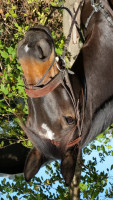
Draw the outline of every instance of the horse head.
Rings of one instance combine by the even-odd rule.
[[[60,67],[55,58],[55,54],[54,43],[51,35],[48,29],[40,26],[32,28],[26,33],[25,37],[18,45],[17,54],[23,70],[26,90],[28,97],[28,104],[29,112],[27,122],[26,121],[27,134],[29,138],[32,142],[35,148],[29,153],[25,166],[25,176],[26,180],[30,180],[36,173],[44,163],[53,160],[57,159],[61,159],[61,171],[67,185],[71,183],[74,174],[76,163],[77,156],[78,152],[78,143],[80,140],[77,129],[76,124],[76,115],[74,103],[74,97],[68,77],[67,71],[62,69],[59,71]]]

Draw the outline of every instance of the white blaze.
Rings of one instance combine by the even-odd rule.
[[[41,127],[46,131],[45,137],[52,140],[54,139],[54,134],[51,129],[46,125],[48,124],[43,123]]]

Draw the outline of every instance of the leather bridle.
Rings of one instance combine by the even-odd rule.
[[[49,81],[46,85],[42,85],[43,81],[48,73],[51,69],[55,63],[55,56],[49,68],[48,69],[37,84],[35,85],[28,85],[27,86],[26,81],[24,76],[25,90],[26,94],[31,98],[39,98],[44,96],[53,91],[60,85],[62,85],[65,89],[69,96],[72,102],[74,108],[75,114],[77,120],[77,124],[73,127],[69,134],[73,135],[76,129],[78,128],[79,137],[76,139],[70,142],[65,146],[68,147],[72,147],[79,143],[81,140],[81,133],[83,118],[84,118],[82,114],[81,126],[80,123],[80,115],[78,109],[78,101],[76,104],[75,98],[71,84],[69,78],[68,71],[65,65],[62,70],[58,68],[58,64],[56,63],[58,69],[59,69],[59,72],[56,76]],[[60,142],[51,140],[49,141],[56,146],[59,146],[60,144]],[[53,40],[50,34],[44,29],[41,30],[47,33],[49,37]],[[36,27],[35,29],[33,28],[33,30],[40,30],[42,29],[40,28]],[[82,109],[84,114],[84,103],[83,101],[83,107]],[[78,13],[79,8],[80,8],[81,4],[80,4],[77,11]],[[73,16],[73,22],[74,24],[74,20],[75,20]],[[75,18],[76,16],[77,13],[75,13]],[[84,97],[83,98],[82,98],[84,102]],[[30,29],[31,31],[32,29],[32,28]],[[82,95],[83,97],[83,92]],[[73,24],[72,25],[73,28]]]
[[[80,115],[76,113],[78,112],[77,107],[78,107],[76,102],[72,87],[70,82],[68,74],[68,71],[65,66],[65,68],[60,70],[58,74],[50,81],[45,85],[41,85],[41,84],[48,73],[55,63],[55,57],[52,63],[39,82],[35,85],[31,86],[32,85],[26,85],[25,83],[25,91],[27,95],[31,98],[38,98],[42,97],[55,90],[60,84],[63,86],[70,97],[71,101],[72,101],[76,116],[77,115],[78,115],[77,119],[78,123],[74,126],[70,132],[70,134],[73,134],[76,130],[78,127],[79,137],[72,141],[65,146],[69,148],[74,146],[77,144],[81,141],[81,132],[83,123],[84,115],[84,99],[83,90],[82,93],[82,101],[83,99],[82,105],[83,103],[82,109],[81,126],[80,123]],[[113,11],[109,7],[105,0],[103,0],[103,5],[102,2],[100,0],[95,3],[95,0],[91,0],[91,4],[93,8],[93,10],[86,22],[85,27],[87,28],[88,25],[94,13],[99,11],[102,12],[110,24],[113,25],[113,21],[112,19],[104,8],[105,5],[105,7],[112,16],[113,16]],[[60,142],[52,140],[50,140],[51,143],[56,146],[60,146]],[[50,35],[49,36],[52,38]]]
[[[62,85],[65,89],[69,96],[71,100],[76,114],[76,103],[75,98],[71,84],[69,78],[68,71],[65,66],[65,68],[61,69],[60,70],[58,74],[50,81],[45,85],[39,86],[37,86],[38,84],[32,86],[30,85],[26,85],[25,83],[25,91],[27,95],[31,98],[39,98],[44,96],[53,91],[60,85]],[[72,147],[79,143],[81,140],[81,131],[79,134],[79,137],[72,141],[67,144],[66,147]],[[78,126],[78,123],[77,123],[68,134],[72,134],[71,135],[74,133]],[[60,142],[52,140],[50,140],[51,143],[56,146],[60,146]],[[47,75],[47,72],[49,72],[51,68],[50,66],[46,72],[41,79],[42,80],[45,78],[45,74]],[[54,64],[55,61],[51,63],[54,65]],[[43,81],[38,81],[41,83]],[[80,122],[80,119],[79,120]]]

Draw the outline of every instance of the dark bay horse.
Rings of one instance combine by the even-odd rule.
[[[75,117],[76,119],[74,108],[70,97],[63,85],[63,73],[58,71],[58,63],[56,63],[55,58],[54,44],[51,36],[48,30],[44,27],[39,27],[35,28],[31,28],[28,32],[23,40],[19,43],[18,48],[18,57],[23,69],[25,79],[26,91],[28,98],[29,116],[26,124],[27,128],[27,133],[26,133],[33,143],[35,147],[30,153],[26,162],[25,169],[25,174],[26,180],[31,179],[34,174],[38,171],[41,165],[50,160],[59,159],[62,157],[62,169],[64,169],[69,157],[70,163],[70,169],[74,170],[73,159],[76,163],[76,155],[78,151],[74,146],[72,152],[72,147],[64,151],[66,145],[65,144],[69,143],[71,139],[70,136],[73,137],[73,133],[75,128]],[[41,80],[43,76],[47,71],[47,73],[43,80]],[[33,162],[35,163],[34,167],[31,167]],[[74,137],[78,139],[78,134]]]
[[[28,96],[28,100],[29,114],[27,119],[25,132],[34,145],[34,149],[30,151],[27,158],[24,170],[26,180],[30,180],[35,175],[42,165],[49,161],[56,159],[61,159],[61,171],[67,185],[71,184],[75,169],[77,156],[80,148],[82,148],[95,138],[98,134],[104,131],[113,121],[113,63],[112,59],[113,51],[113,33],[112,16],[108,9],[106,9],[106,5],[110,7],[108,1],[103,7],[104,12],[99,11],[92,14],[95,5],[91,6],[91,0],[85,0],[81,15],[81,22],[86,40],[72,68],[74,75],[67,74],[67,70],[62,69],[59,63],[57,63],[55,59],[54,42],[48,29],[44,27],[35,27],[30,29],[25,36],[25,38],[18,44],[18,57],[24,73],[26,92]],[[105,14],[106,12],[111,20],[109,21]]]

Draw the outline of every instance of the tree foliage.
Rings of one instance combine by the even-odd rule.
[[[113,191],[112,193],[113,185],[113,178],[111,174],[112,174],[113,160],[113,148],[112,144],[113,136],[112,126],[111,126],[103,133],[98,136],[97,137],[89,146],[84,148],[83,151],[83,163],[81,179],[80,188],[81,186],[82,195],[83,199],[94,200],[100,200],[113,198]],[[105,165],[107,159],[108,163],[106,164]],[[91,159],[91,160],[89,159],[90,157]]]
[[[39,24],[44,25],[45,21],[46,21],[48,16],[51,11],[51,7],[44,3],[44,1],[33,0],[23,1],[15,1],[11,0],[7,1],[4,0],[1,5],[0,14],[1,23],[0,28],[0,68],[2,73],[0,81],[1,82],[0,87],[0,122],[1,126],[0,133],[5,134],[4,137],[15,135],[20,138],[24,140],[24,134],[18,125],[18,116],[20,115],[25,121],[28,111],[26,100],[26,95],[24,91],[24,84],[22,78],[22,70],[17,58],[16,54],[17,44],[23,37],[26,31],[32,26]],[[62,31],[62,21],[59,17],[63,18],[61,12],[55,11],[55,12],[52,18],[48,19],[48,26],[54,28],[51,29],[53,37],[55,42],[55,47],[58,54],[62,53],[64,43]],[[51,4],[56,2],[56,1]],[[54,21],[53,19],[54,16]]]
[[[5,0],[1,2],[0,15],[0,71],[3,73],[0,73],[0,138],[8,138],[14,136],[18,137],[18,142],[22,142],[26,147],[32,147],[31,143],[26,137],[20,127],[18,117],[20,115],[25,122],[28,113],[27,100],[26,95],[24,91],[24,86],[22,78],[22,70],[17,58],[16,54],[17,44],[23,37],[25,33],[30,27],[35,25],[40,24],[44,25],[47,19],[49,19],[47,25],[51,31],[53,38],[55,42],[55,49],[57,54],[60,55],[62,54],[64,43],[64,37],[62,33],[62,10],[55,10],[51,16],[49,15],[53,8],[49,5],[55,5],[60,1],[54,0],[48,5],[48,1],[38,0],[28,0],[24,1],[12,0]],[[112,178],[109,182],[109,174],[113,167],[113,163],[105,170],[104,166],[101,172],[96,169],[97,163],[97,152],[92,160],[88,160],[88,157],[86,162],[86,157],[91,155],[92,151],[98,152],[99,162],[103,162],[109,155],[112,159],[113,154],[112,145],[108,143],[110,142],[110,136],[112,139],[112,130],[109,138],[105,133],[97,137],[98,145],[96,145],[96,142],[91,143],[88,147],[84,148],[83,152],[82,171],[80,187],[81,189],[81,198],[90,200],[100,200],[113,198],[113,190]],[[7,199],[15,199],[13,200],[22,199],[47,199],[51,200],[55,199],[59,200],[64,199],[69,199],[69,192],[67,187],[65,187],[64,182],[61,176],[58,162],[54,162],[53,166],[52,168],[50,164],[46,166],[46,177],[41,177],[39,178],[35,177],[28,183],[25,182],[23,176],[15,177],[14,181],[9,181],[4,178],[1,182],[0,187],[0,192],[1,200],[4,199],[4,193]],[[3,140],[0,145],[0,148],[5,148]],[[104,197],[101,198],[99,195],[103,193],[104,191]],[[54,193],[52,190],[55,188]],[[14,143],[11,140],[10,143]],[[59,5],[63,4],[61,2]]]
[[[21,200],[27,199],[32,200],[30,199],[37,200],[35,199],[43,200],[41,199],[54,200],[52,199],[59,200],[64,199],[64,196],[67,200],[69,199],[69,195],[68,188],[65,188],[64,184],[64,180],[63,182],[60,172],[59,174],[59,163],[57,162],[56,161],[54,165],[56,169],[54,172],[51,165],[47,165],[46,167],[45,174],[47,175],[46,178],[42,177],[42,176],[39,178],[35,177],[28,183],[26,183],[24,178],[23,175],[15,177],[14,181],[6,181],[5,177],[1,183],[0,190],[3,196],[5,193],[6,197],[6,198],[11,199],[17,200],[18,199],[23,199]],[[47,178],[48,177],[50,178]]]

